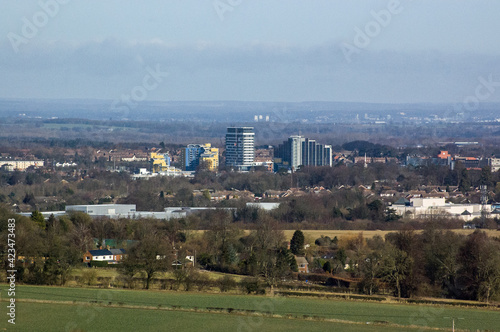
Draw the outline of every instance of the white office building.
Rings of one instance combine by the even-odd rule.
[[[233,167],[239,170],[247,170],[253,166],[255,153],[254,142],[255,135],[253,127],[228,127],[226,135],[226,159],[225,166]]]

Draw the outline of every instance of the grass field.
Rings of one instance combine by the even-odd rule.
[[[253,331],[301,331],[322,332],[327,331],[370,332],[383,330],[389,332],[402,331],[394,327],[359,324],[353,324],[284,319],[276,318],[240,316],[236,315],[175,311],[97,307],[89,307],[74,305],[27,303],[22,303],[19,308],[16,326],[8,327],[7,331],[35,331],[39,332],[66,331],[82,332],[87,331],[209,331],[231,332],[236,331],[248,332]]]
[[[79,328],[79,331],[130,331],[134,330],[171,331],[274,331],[281,330],[326,331],[330,330],[347,331],[396,331],[411,330],[410,325],[417,326],[415,330],[425,327],[440,328],[451,328],[451,317],[462,318],[456,321],[456,326],[461,329],[500,331],[500,310],[441,306],[398,304],[304,298],[292,298],[179,292],[159,291],[143,291],[73,288],[37,286],[18,286],[16,291],[17,305],[17,323],[14,330],[10,325],[8,331],[61,331]],[[6,302],[2,302],[0,329],[7,327]],[[48,303],[31,303],[22,301],[42,300]],[[1,301],[5,301],[5,292],[0,292],[3,297]],[[265,316],[254,316],[258,312]]]
[[[306,238],[314,240],[322,236],[328,236],[333,239],[336,235],[339,239],[343,237],[355,236],[362,232],[364,238],[371,238],[376,235],[378,235],[384,238],[386,234],[398,231],[366,230],[362,231],[358,230],[302,230]],[[459,234],[467,235],[472,233],[476,230],[470,229],[457,229],[452,231]],[[494,230],[480,230],[486,232],[488,236],[493,237],[500,237],[500,231]],[[284,230],[285,236],[289,241],[292,237],[295,230]],[[416,232],[422,232],[417,230]]]
[[[201,273],[209,277],[210,280],[217,280],[222,278],[227,275],[234,279],[237,282],[239,282],[247,276],[217,272],[213,271],[201,270]],[[98,277],[106,277],[117,278],[120,274],[119,270],[115,268],[99,268],[95,270]],[[155,278],[164,279],[174,279],[174,272],[155,272]],[[87,268],[75,268],[71,270],[71,276],[82,276],[84,272],[90,270]],[[140,273],[136,273],[136,277],[141,277]]]
[[[360,233],[362,233],[364,238],[371,238],[378,235],[384,238],[386,234],[391,233],[397,232],[397,230],[302,230],[306,238],[314,242],[314,240],[322,236],[328,236],[331,238],[337,237],[338,238],[356,236]],[[470,229],[453,229],[452,231],[459,234],[466,235],[472,234],[476,230]],[[490,237],[500,237],[500,231],[494,230],[484,229],[483,231]],[[284,234],[287,240],[291,239],[295,230],[284,230]],[[204,232],[203,230],[198,230],[196,231],[192,231],[192,233],[198,235],[198,236]],[[251,230],[243,230],[244,234],[246,235],[250,234]],[[417,229],[415,232],[419,233],[423,231]]]

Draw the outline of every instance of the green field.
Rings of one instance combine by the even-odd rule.
[[[216,314],[193,312],[97,307],[90,307],[74,305],[22,303],[18,312],[19,317],[15,326],[7,327],[7,331],[79,331],[184,331],[273,331],[353,331],[370,332],[383,330],[389,332],[402,330],[392,327],[375,325],[355,324],[287,319],[283,318],[270,318],[258,316],[242,316],[231,314]],[[0,325],[0,331],[5,325],[3,321]]]
[[[500,331],[500,311],[482,309],[445,306],[414,305],[302,298],[292,298],[179,292],[161,291],[143,291],[35,286],[18,286],[16,291],[17,305],[16,328],[7,323],[5,289],[2,284],[2,296],[0,330],[17,331],[131,331],[148,330],[159,331],[163,330],[176,331],[269,331],[286,330],[324,331],[333,329],[343,331],[401,331],[409,329],[409,325],[426,327],[443,328],[451,328],[451,317],[457,317],[456,326],[461,329]],[[47,301],[47,303],[35,302],[23,302],[32,300]]]

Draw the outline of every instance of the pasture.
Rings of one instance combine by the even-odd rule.
[[[0,330],[8,328],[8,331],[65,331],[89,331],[98,330],[105,331],[160,330],[179,331],[257,331],[296,330],[319,331],[331,330],[354,331],[390,331],[425,330],[429,328],[450,329],[452,316],[456,318],[456,327],[460,329],[500,331],[500,311],[493,309],[430,305],[402,304],[315,298],[274,297],[251,295],[237,295],[163,291],[121,290],[108,289],[35,286],[18,286],[16,292],[17,303],[16,326],[7,326],[5,294],[2,298],[1,312],[4,317],[0,323]],[[0,286],[4,291],[6,285]]]
[[[336,235],[339,240],[343,237],[350,237],[357,236],[360,232],[365,239],[375,237],[373,236],[378,235],[384,238],[386,234],[391,233],[397,232],[397,230],[331,230],[302,230],[306,238],[313,241],[318,238],[322,236],[328,236],[333,239]],[[500,237],[500,231],[494,230],[482,229],[479,231],[483,231],[490,237]],[[467,235],[471,234],[476,230],[470,229],[453,229],[452,231],[459,234],[463,235]],[[291,239],[295,230],[284,230],[285,237],[289,240]],[[414,232],[418,233],[422,232],[421,230],[417,230]]]

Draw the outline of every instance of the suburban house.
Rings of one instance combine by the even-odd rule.
[[[296,262],[297,262],[298,270],[299,273],[309,273],[308,267],[308,263],[305,257],[301,256],[295,256]]]
[[[90,250],[85,253],[83,257],[83,263],[90,263],[93,261],[104,262],[108,262],[108,264],[115,264],[119,262],[123,259],[126,254],[125,249],[99,249],[95,250]]]

